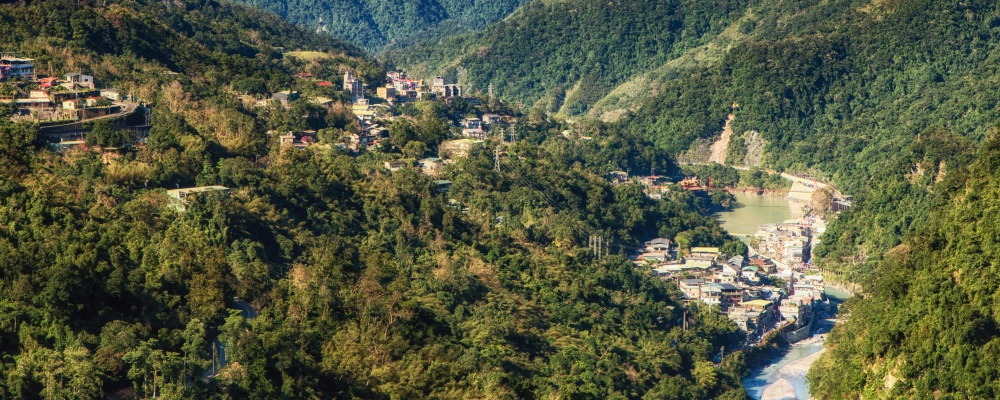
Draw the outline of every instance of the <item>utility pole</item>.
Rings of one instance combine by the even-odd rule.
[[[500,172],[500,154],[501,146],[497,145],[495,148],[494,152],[494,156],[495,168],[496,172]]]
[[[494,87],[492,83],[489,83],[488,88],[488,97],[491,101],[494,97]]]

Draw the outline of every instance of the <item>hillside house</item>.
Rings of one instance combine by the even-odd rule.
[[[287,133],[279,137],[281,147],[287,147],[304,148],[310,146],[316,142],[316,131],[304,131],[298,132],[288,131]]]
[[[319,96],[309,97],[309,102],[318,106],[323,107],[330,107],[333,103],[333,99],[326,97]]]
[[[478,118],[467,118],[462,120],[461,124],[463,129],[462,130],[462,136],[479,139],[486,139],[486,133],[483,129],[482,121]]]
[[[272,94],[272,99],[279,102],[283,106],[287,107],[289,103],[299,99],[299,91],[286,90]]]
[[[671,251],[673,244],[671,240],[663,238],[658,238],[650,240],[644,243],[646,251],[650,252],[654,252],[658,251],[663,252],[667,252]]]
[[[344,76],[343,85],[343,90],[349,94],[354,101],[364,98],[364,92],[366,91],[367,87],[354,73],[353,71],[347,71]]]
[[[438,180],[434,182],[436,190],[439,193],[448,193],[450,190],[452,183],[451,181],[445,180]]]
[[[496,114],[488,113],[482,116],[482,120],[484,124],[489,125],[495,125],[501,123],[502,120],[500,115]]]
[[[754,285],[758,284],[760,281],[759,268],[751,265],[742,268],[741,273],[742,278],[747,282]]]
[[[376,97],[383,99],[389,100],[391,99],[395,99],[398,95],[396,88],[388,85],[387,86],[376,88]]]
[[[700,292],[699,300],[707,304],[722,307],[723,303],[722,289],[721,285],[714,283],[705,283]]]
[[[719,248],[715,247],[692,247],[687,258],[693,260],[711,261],[713,262],[718,259],[721,255]]]
[[[368,99],[362,98],[358,98],[354,104],[352,104],[352,113],[364,124],[372,123],[377,117],[377,110],[369,103]]]
[[[63,85],[70,89],[83,88],[94,89],[96,84],[95,80],[93,76],[79,73],[67,73],[65,77]]]
[[[113,88],[109,88],[105,89],[100,89],[100,96],[101,96],[113,101],[118,101],[122,100],[122,97],[117,89]]]
[[[696,279],[685,279],[681,280],[678,284],[678,288],[682,291],[686,299],[699,299],[701,295],[701,287],[705,284],[705,280],[700,278]]]
[[[431,92],[443,98],[462,97],[462,89],[460,85],[454,84],[446,84],[443,77],[438,76],[432,79]]]
[[[386,161],[383,166],[391,172],[396,172],[403,168],[407,167],[409,164],[409,162],[401,160],[394,160],[390,161]]]
[[[2,78],[5,79],[11,78],[31,80],[35,79],[34,59],[16,57],[16,54],[12,53],[5,53],[0,56],[0,68],[2,68]]]
[[[612,171],[608,173],[608,178],[611,183],[616,184],[621,184],[627,182],[629,176],[626,171],[615,170],[617,171]]]
[[[758,299],[739,303],[730,308],[727,313],[730,319],[737,323],[741,329],[754,336],[758,337],[775,324],[778,320],[777,314],[771,301]]]
[[[38,83],[40,88],[44,89],[48,89],[59,85],[59,78],[55,77],[48,77],[39,79]]]

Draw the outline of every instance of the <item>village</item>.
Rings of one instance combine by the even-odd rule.
[[[14,53],[3,53],[0,57],[0,82],[7,82],[7,93],[0,93],[0,102],[15,105],[13,120],[28,120],[41,123],[67,123],[118,116],[134,111],[135,106],[130,97],[114,88],[101,88],[93,76],[77,72],[69,72],[60,76],[42,76],[35,73],[34,59],[19,57]]]
[[[102,88],[94,76],[72,71],[61,76],[46,76],[36,73],[35,60],[5,52],[0,59],[0,80],[7,93],[0,93],[0,102],[13,106],[12,121],[22,120],[37,123],[44,137],[55,151],[67,151],[73,149],[101,149],[88,146],[86,140],[93,121],[105,119],[114,122],[117,127],[134,132],[130,146],[142,146],[149,129],[149,104],[140,103],[133,97],[112,88]],[[315,130],[277,132],[272,130],[266,132],[283,148],[303,149],[314,146],[333,148],[355,155],[368,151],[380,151],[390,144],[388,125],[397,119],[411,117],[393,112],[394,108],[424,100],[440,101],[449,104],[458,98],[474,106],[480,105],[479,97],[467,96],[461,85],[446,82],[445,78],[438,76],[425,81],[414,79],[399,71],[386,72],[385,85],[372,89],[349,69],[343,75],[339,85],[304,72],[293,74],[296,80],[320,88],[333,90],[341,99],[350,99],[348,106],[360,129],[346,130],[335,143],[321,143]],[[480,152],[488,138],[495,136],[501,142],[516,140],[513,127],[516,122],[515,116],[484,112],[475,106],[475,115],[467,115],[450,128],[450,138],[440,143],[435,156],[412,159],[393,157],[381,165],[390,173],[408,167],[434,178],[440,178],[444,166]],[[282,90],[264,99],[233,93],[246,107],[254,109],[290,109],[294,102],[305,101],[312,105],[329,109],[338,100],[323,96],[303,96],[298,90]],[[176,200],[176,209],[183,211],[190,195],[214,192],[227,192],[228,188],[217,186],[175,188],[167,194]],[[123,120],[142,108],[147,115],[143,123],[129,124]],[[439,192],[448,192],[451,182],[444,180],[435,180]]]
[[[716,307],[736,323],[746,336],[745,345],[754,345],[771,331],[786,328],[786,338],[791,342],[807,338],[817,313],[826,313],[827,307],[823,277],[818,274],[809,274],[801,264],[797,267],[788,267],[781,261],[776,261],[775,254],[756,254],[746,257],[738,255],[726,259],[720,249],[715,247],[692,247],[688,249],[679,249],[676,243],[667,238],[657,238],[646,242],[631,258],[637,268],[648,269],[652,275],[675,283],[682,294],[684,303],[698,302]]]
[[[662,279],[675,282],[686,303],[697,302],[716,307],[736,323],[746,335],[744,346],[753,346],[773,332],[780,331],[790,343],[808,338],[816,320],[830,313],[823,276],[812,268],[811,252],[826,229],[827,221],[806,203],[790,197],[789,202],[803,209],[802,216],[778,223],[769,223],[758,226],[756,232],[743,238],[748,247],[750,256],[737,255],[728,257],[717,247],[699,247],[681,248],[669,238],[658,238],[645,242],[631,257],[635,265]],[[615,171],[608,176],[612,182],[619,183],[633,180],[643,185],[649,197],[659,198],[671,190],[703,191],[712,184],[703,185],[697,177],[685,177],[675,184],[668,178],[654,175],[629,178],[623,171]],[[850,207],[850,197],[837,193],[832,202],[833,211],[838,212]]]

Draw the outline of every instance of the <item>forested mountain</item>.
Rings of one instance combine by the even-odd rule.
[[[485,92],[490,83],[494,84],[497,94],[511,100],[532,104],[539,102],[550,111],[562,110],[571,115],[584,113],[596,102],[635,75],[652,70],[700,45],[721,32],[747,12],[750,1],[728,1],[708,2],[692,0],[606,2],[591,0],[570,0],[566,1],[534,1],[527,4],[510,17],[479,33],[460,35],[393,52],[388,58],[417,76],[442,74],[467,86],[466,90]]]
[[[1000,355],[1000,331],[998,327],[1000,254],[997,231],[1000,226],[997,200],[1000,196],[1000,143],[995,137],[986,141],[973,165],[952,172],[939,187],[941,193],[924,227],[891,250],[878,267],[864,297],[849,304],[850,318],[830,335],[829,352],[810,372],[813,394],[819,398],[964,398],[988,399],[1000,397],[1000,366],[995,361]]]
[[[995,2],[874,1],[782,2],[732,1],[712,2],[622,2],[611,4],[588,0],[530,3],[511,17],[477,34],[462,35],[393,54],[390,59],[421,74],[445,73],[467,85],[467,90],[482,91],[492,82],[497,94],[549,112],[616,120],[616,126],[653,139],[662,148],[677,156],[706,146],[719,135],[728,114],[732,113],[734,134],[728,157],[730,163],[755,165],[810,174],[831,181],[860,198],[858,210],[837,223],[819,254],[836,264],[876,259],[925,217],[939,172],[966,163],[975,143],[983,138],[985,127],[1000,119],[996,62],[1000,54],[1000,10]],[[747,157],[748,149],[763,149],[763,156]]]
[[[431,40],[451,35],[480,30],[491,23],[503,19],[528,0],[237,0],[276,13],[294,23],[320,33],[327,33],[337,38],[341,38],[371,51],[376,51],[386,46],[400,46],[418,40]]]
[[[293,76],[301,71],[332,81],[349,69],[375,84],[385,73],[352,46],[293,27],[271,15],[213,0],[110,2],[98,6],[59,0],[0,5],[0,20],[8,29],[0,39],[3,48],[34,59],[41,75],[83,70],[153,106],[148,140],[136,146],[54,152],[39,144],[39,126],[29,123],[0,119],[0,398],[674,398],[745,398],[739,379],[746,371],[739,351],[716,365],[709,359],[739,339],[735,324],[711,309],[681,306],[674,286],[635,268],[621,253],[629,246],[652,236],[685,236],[692,246],[737,244],[712,218],[713,199],[678,190],[660,202],[648,198],[637,183],[612,186],[604,180],[605,168],[670,171],[677,166],[646,137],[595,128],[587,142],[562,139],[566,125],[546,118],[524,118],[497,172],[492,154],[473,155],[442,171],[452,185],[444,196],[437,181],[408,167],[390,174],[384,161],[433,155],[429,149],[449,133],[447,123],[470,113],[467,102],[419,102],[389,126],[390,139],[378,149],[350,155],[336,148],[340,137],[360,129],[342,93]],[[305,149],[280,146],[277,132],[314,130],[320,142]],[[189,197],[181,209],[165,189],[222,184],[230,190]],[[283,107],[246,105],[276,90],[298,90],[304,97]],[[592,234],[606,238],[606,256],[597,259],[585,243]],[[314,105],[306,96],[329,96],[336,102],[331,108]],[[225,348],[225,367],[209,360]],[[94,130],[113,130],[110,123],[94,122]]]
[[[656,2],[658,6],[578,1],[533,3],[516,15],[477,34],[462,35],[407,53],[393,54],[399,64],[427,74],[444,72],[480,92],[491,82],[499,93],[544,111],[616,121],[611,126],[654,141],[660,149],[697,160],[697,153],[718,138],[729,113],[733,116],[728,163],[753,165],[817,176],[856,196],[853,210],[843,213],[827,231],[814,261],[831,277],[840,276],[860,283],[872,294],[849,307],[849,323],[835,335],[834,349],[815,374],[821,398],[919,398],[923,397],[996,398],[996,369],[983,363],[996,357],[997,318],[990,231],[995,150],[985,149],[970,172],[958,172],[969,164],[1000,117],[998,69],[1000,58],[1000,4],[993,1],[942,2],[927,0],[873,1],[859,0],[759,2],[731,1],[704,3],[705,12],[686,2]],[[675,21],[651,34],[633,24],[646,23],[651,15]]]

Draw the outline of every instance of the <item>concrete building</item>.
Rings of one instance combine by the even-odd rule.
[[[12,53],[5,53],[0,56],[0,67],[3,71],[2,76],[3,79],[13,78],[22,79],[34,79],[35,77],[34,59],[16,57],[16,54]]]
[[[462,86],[455,84],[446,84],[443,77],[437,76],[432,79],[431,92],[443,98],[458,97],[462,97]]]
[[[356,77],[353,71],[347,71],[344,76],[343,86],[343,90],[349,93],[353,101],[357,101],[359,99],[364,98],[364,93],[367,87],[358,77]]]

